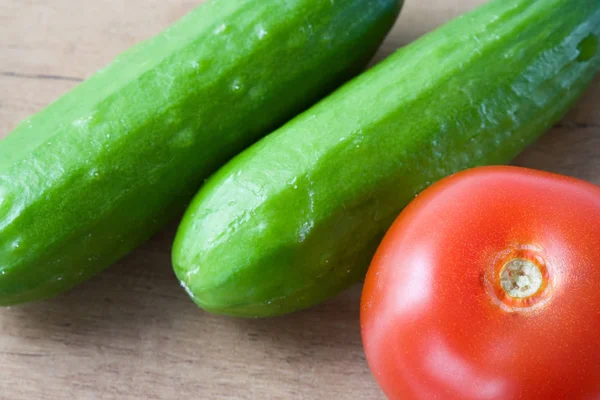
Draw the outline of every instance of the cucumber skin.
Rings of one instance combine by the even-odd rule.
[[[234,158],[209,179],[190,205],[179,227],[173,249],[174,272],[195,303],[208,312],[241,317],[267,317],[285,314],[319,304],[361,280],[382,237],[402,209],[429,184],[458,171],[477,166],[508,163],[560,119],[571,108],[599,70],[600,2],[583,0],[494,0],[451,22],[402,49]]]
[[[164,32],[119,56],[113,63],[34,116],[24,121],[0,144],[0,306],[47,299],[72,288],[123,257],[174,218],[181,215],[205,178],[230,158],[356,74],[366,66],[393,25],[402,5],[399,0],[287,0],[217,0],[201,5]]]

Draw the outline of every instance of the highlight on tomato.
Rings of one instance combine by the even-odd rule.
[[[378,384],[390,399],[570,399],[600,399],[600,187],[577,179],[551,173],[511,166],[476,167],[446,178],[426,189],[400,214],[380,244],[366,277],[361,302],[361,333],[368,364]]]

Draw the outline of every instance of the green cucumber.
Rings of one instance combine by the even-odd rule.
[[[209,312],[244,317],[265,317],[289,313],[320,303],[361,280],[382,237],[402,209],[424,188],[445,176],[475,166],[507,163],[563,117],[599,71],[600,1],[576,0],[495,0],[451,22],[402,49],[234,158],[208,180],[191,204],[180,225],[173,248],[174,272],[195,303]]]
[[[161,34],[138,45],[42,111],[21,123],[0,145],[0,306],[48,298],[71,288],[123,257],[183,211],[206,177],[233,156],[364,69],[391,28],[401,8],[402,0],[215,0],[203,4]]]

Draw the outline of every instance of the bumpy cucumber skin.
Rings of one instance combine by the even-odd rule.
[[[179,228],[173,250],[174,271],[196,304],[209,312],[242,317],[265,317],[289,313],[320,303],[361,280],[382,237],[401,209],[429,184],[455,172],[476,166],[507,163],[564,116],[600,69],[600,55],[597,48],[600,31],[600,1],[576,0],[496,0],[458,18],[401,50],[237,156],[212,177],[193,200]]]
[[[401,8],[400,0],[246,0],[216,0],[203,4],[157,37],[139,44],[49,107],[22,123],[0,145],[0,305],[7,305],[43,299],[66,291],[123,257],[181,213],[208,175],[248,145],[303,110],[365,67],[391,28]]]

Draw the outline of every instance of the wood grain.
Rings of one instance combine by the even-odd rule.
[[[49,301],[0,310],[0,399],[19,400],[46,399],[383,399],[370,374],[361,347],[358,319],[359,286],[318,307],[289,316],[268,320],[239,320],[209,315],[196,308],[179,287],[171,269],[169,253],[175,226],[170,226],[132,254],[105,272],[67,294]],[[0,0],[0,138],[7,135],[21,119],[37,111],[90,75],[132,44],[156,34],[195,6],[199,1],[185,0],[105,0],[100,2],[91,0]],[[600,80],[597,81],[568,117],[516,160],[516,164],[568,174],[600,184]],[[479,4],[485,0],[408,0],[400,21],[382,47],[377,60],[447,20]]]

